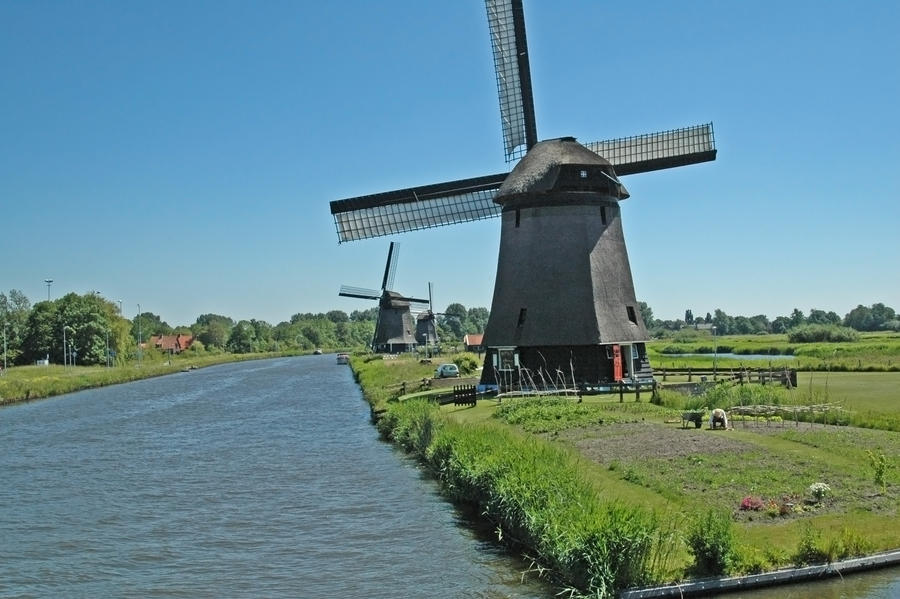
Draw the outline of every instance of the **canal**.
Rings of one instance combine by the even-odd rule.
[[[528,566],[499,550],[439,495],[436,485],[414,462],[378,438],[351,372],[328,355],[235,363],[0,408],[0,597],[312,597],[547,598],[555,591],[521,572]],[[900,572],[895,569],[828,582],[730,596],[744,599],[768,597],[874,599],[900,594]]]
[[[472,532],[415,463],[379,439],[348,366],[336,366],[334,356],[310,356],[230,364],[1,408],[0,416],[0,597],[430,597],[535,598],[553,595],[548,588],[535,581],[519,582],[526,565],[509,557]]]

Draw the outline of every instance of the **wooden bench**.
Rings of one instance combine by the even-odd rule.
[[[455,406],[475,406],[477,402],[477,391],[475,385],[460,385],[453,388],[453,402]]]

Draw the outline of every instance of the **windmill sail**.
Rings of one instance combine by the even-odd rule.
[[[712,123],[691,127],[585,144],[587,148],[609,161],[614,167],[617,175],[621,176],[680,166],[714,160],[716,156],[715,142]]]
[[[502,124],[506,161],[509,162],[524,155],[537,141],[536,124],[525,28],[522,0],[485,0],[492,45]]]
[[[499,215],[500,207],[493,202],[493,198],[507,174],[492,175],[334,201],[330,203],[332,213],[340,242],[345,242],[489,218]]]

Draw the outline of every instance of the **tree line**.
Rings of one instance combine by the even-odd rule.
[[[716,326],[716,333],[720,335],[741,335],[773,333],[777,334],[786,333],[804,326],[814,325],[845,327],[860,332],[883,331],[900,331],[900,318],[895,310],[881,303],[876,303],[868,306],[859,305],[843,317],[834,312],[817,309],[810,309],[808,315],[796,308],[787,316],[779,316],[772,320],[763,314],[752,316],[732,316],[719,309],[701,316],[695,316],[691,309],[686,309],[684,320],[657,320],[653,318],[652,311],[646,304],[641,303],[641,311],[647,328],[658,333],[679,330],[686,327],[701,325]]]
[[[193,336],[194,341],[189,351],[242,353],[295,350],[364,348],[371,343],[378,315],[378,307],[347,313],[338,309],[323,313],[298,313],[275,325],[256,319],[236,321],[227,316],[209,313],[200,315],[191,325],[171,326],[158,315],[145,310],[130,320],[124,317],[116,304],[95,293],[69,293],[57,299],[33,304],[20,290],[11,290],[8,294],[0,292],[0,324],[3,328],[4,357],[9,364],[33,364],[41,359],[61,364],[65,361],[81,365],[105,364],[107,359],[120,364],[136,358],[141,343],[141,352],[154,352],[147,342],[152,336],[181,334]],[[640,301],[640,311],[650,334],[660,335],[687,327],[703,325],[715,326],[718,335],[784,333],[809,325],[843,326],[858,331],[900,330],[900,320],[894,309],[879,303],[867,307],[860,304],[842,318],[834,312],[812,309],[806,314],[796,308],[789,316],[780,316],[770,321],[765,315],[731,316],[718,309],[701,317],[687,309],[683,320],[656,320],[649,305]],[[467,308],[459,303],[450,303],[444,312],[436,315],[438,335],[442,343],[459,344],[467,333],[483,333],[489,317],[488,309],[481,307]]]
[[[172,326],[155,313],[145,310],[131,319],[123,317],[117,304],[94,293],[83,294],[69,293],[57,299],[32,304],[20,290],[11,290],[8,294],[0,292],[0,324],[3,328],[4,356],[8,364],[23,365],[45,360],[57,364],[98,365],[108,362],[120,364],[136,359],[139,351],[145,355],[155,352],[149,339],[158,335],[189,335],[194,338],[189,352],[221,352],[242,353],[297,350],[304,351],[317,348],[346,349],[367,347],[372,341],[378,314],[377,308],[348,313],[338,310],[321,313],[296,313],[288,320],[275,325],[256,319],[236,321],[227,316],[209,313],[198,316],[193,324]],[[454,303],[436,317],[439,337],[446,342],[460,342],[466,333],[483,332],[489,312],[484,308],[465,308],[462,304]]]

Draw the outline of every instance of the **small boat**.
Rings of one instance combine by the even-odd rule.
[[[345,353],[338,353],[337,356],[337,364],[349,364],[349,354]]]
[[[315,349],[313,353],[315,355],[322,355],[322,353],[323,353],[321,349]]]

